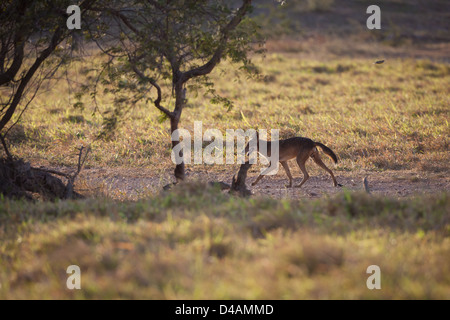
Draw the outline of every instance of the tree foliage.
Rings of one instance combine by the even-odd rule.
[[[140,101],[149,99],[149,89],[154,89],[153,103],[164,114],[160,119],[180,118],[183,97],[180,96],[172,110],[165,100],[173,95],[176,99],[177,87],[190,93],[203,89],[210,96],[213,103],[222,103],[231,109],[232,103],[227,98],[219,96],[214,89],[214,84],[207,76],[221,60],[226,59],[240,65],[237,67],[249,72],[255,72],[256,68],[251,64],[250,53],[262,51],[255,43],[262,44],[262,38],[258,37],[258,26],[247,16],[252,9],[250,0],[241,1],[195,0],[124,1],[117,0],[97,3],[94,9],[101,13],[103,17],[102,22],[92,30],[91,37],[108,57],[99,70],[95,83],[104,85],[104,91],[95,93],[113,93],[115,110],[108,119],[107,128],[112,129],[117,122],[114,118],[121,115],[126,109]],[[169,82],[172,87],[171,92],[162,92],[161,84]]]
[[[172,134],[176,133],[186,99],[186,90],[195,91],[202,87],[207,94],[211,95],[213,103],[223,103],[231,109],[232,103],[228,99],[217,95],[212,82],[208,76],[221,60],[227,59],[249,72],[255,70],[249,57],[251,52],[258,51],[253,42],[263,41],[255,37],[258,33],[258,26],[248,16],[252,9],[252,0],[231,1],[211,0],[115,0],[97,2],[93,9],[101,14],[101,23],[90,29],[90,36],[97,44],[108,58],[98,72],[95,84],[101,83],[104,87],[103,93],[112,93],[114,97],[114,109],[109,117],[104,118],[106,133],[112,132],[123,113],[139,101],[150,98],[148,93],[152,88],[157,94],[152,97],[154,106],[162,112],[161,120],[169,119]],[[185,180],[184,163],[176,164],[175,175],[177,181]],[[170,82],[171,91],[164,94],[161,83]],[[174,97],[174,106],[168,106],[167,101],[169,97]],[[91,95],[95,98],[99,92],[95,85]],[[175,138],[172,142],[173,149],[178,143]]]

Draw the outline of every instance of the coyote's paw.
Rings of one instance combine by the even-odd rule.
[[[292,188],[292,184],[286,184],[285,187],[288,188]]]

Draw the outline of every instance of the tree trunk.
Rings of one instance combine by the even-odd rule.
[[[0,140],[3,146],[5,152],[7,156],[7,158],[11,160],[12,158],[12,157],[11,153],[10,153],[5,140],[3,135],[0,132]]]
[[[178,126],[182,111],[185,101],[185,91],[181,82],[175,85],[175,94],[176,96],[175,107],[173,115],[170,119],[171,123],[171,134],[178,129]],[[176,184],[184,180],[185,180],[185,164],[183,159],[182,162],[176,165],[174,173],[176,180]],[[180,143],[180,141],[172,141],[172,149]],[[182,149],[180,152],[180,156],[183,157]]]
[[[230,193],[236,193],[242,196],[249,196],[253,193],[248,189],[247,188],[246,183],[247,173],[251,165],[248,161],[243,164],[240,167],[237,177],[233,176],[232,182],[230,190]]]
[[[184,159],[181,163],[176,165],[174,173],[175,174],[176,182],[177,183],[184,180],[185,178],[185,166]],[[171,121],[171,133],[172,135],[174,131],[178,129],[179,118],[172,118]],[[172,139],[172,150],[180,143],[182,143],[179,141],[173,141]],[[180,150],[180,156],[183,157],[183,152],[184,151]]]

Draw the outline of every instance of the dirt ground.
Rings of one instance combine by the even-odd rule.
[[[367,176],[370,193],[377,195],[385,195],[397,197],[406,197],[424,193],[437,193],[450,190],[450,178],[444,172],[438,173],[428,173],[405,170],[374,172],[355,172],[334,171],[337,180],[343,187],[334,187],[330,176],[319,172],[310,172],[310,179],[300,188],[285,188],[288,181],[284,171],[280,169],[277,175],[264,177],[257,185],[252,187],[251,184],[256,178],[259,173],[259,168],[253,168],[248,172],[247,185],[252,191],[255,196],[261,195],[276,198],[318,198],[324,195],[330,195],[338,192],[345,188],[352,191],[364,190],[363,179]],[[150,194],[159,193],[165,185],[173,181],[171,169],[161,174],[156,174],[150,169],[128,168],[90,168],[84,170],[80,177],[78,188],[82,192],[97,195],[101,194],[114,198],[124,200],[133,200],[144,197]],[[187,169],[187,179],[205,181],[222,181],[230,184],[235,171],[226,169],[221,173],[210,173],[205,170],[194,168]],[[294,186],[300,183],[302,175],[291,168],[294,179]]]

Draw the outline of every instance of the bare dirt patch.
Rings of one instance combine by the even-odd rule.
[[[343,171],[334,171],[337,180],[343,187],[334,187],[331,178],[326,174],[310,172],[311,177],[302,188],[285,188],[288,180],[283,170],[279,171],[277,175],[264,177],[258,185],[252,187],[251,184],[256,178],[259,173],[259,167],[254,167],[248,172],[247,185],[256,196],[268,196],[274,198],[288,198],[292,199],[309,198],[317,198],[327,195],[331,195],[346,189],[352,191],[364,190],[363,183],[364,177],[368,177],[370,192],[376,195],[387,195],[397,197],[406,197],[424,193],[437,193],[450,190],[450,179],[446,173],[431,173],[408,170],[393,170],[378,172],[370,172],[360,171],[356,173]],[[135,200],[161,191],[164,185],[173,182],[172,175],[172,170],[166,170],[160,173],[148,168],[91,168],[83,171],[80,177],[80,182],[77,186],[79,191],[96,195],[100,194],[117,199],[126,200]],[[210,172],[200,169],[190,168],[187,172],[189,180],[212,181],[221,181],[231,184],[232,177],[237,171]],[[294,185],[300,184],[302,177],[295,168],[291,168],[294,178]]]

